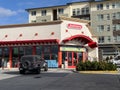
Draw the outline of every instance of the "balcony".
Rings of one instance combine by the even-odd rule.
[[[113,36],[120,36],[120,30],[116,30],[118,31],[114,30],[113,32]]]
[[[74,18],[78,18],[82,19],[89,18],[90,21],[90,14],[85,14],[83,15],[74,15],[70,17]]]
[[[112,22],[114,24],[120,24],[120,19],[113,19]]]

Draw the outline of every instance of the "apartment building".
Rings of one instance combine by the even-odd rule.
[[[98,37],[99,49],[102,53],[104,57],[102,58],[106,58],[108,56],[113,56],[119,53],[120,49],[119,50],[120,46],[120,0],[105,0],[107,1],[91,2],[90,6],[91,4],[91,15],[90,13],[91,21],[91,26],[93,29],[93,33]]]
[[[29,16],[29,23],[44,22],[52,21],[57,20],[58,20],[60,16],[63,16],[76,18],[90,20],[91,22],[90,24],[92,28],[92,32],[94,36],[98,37],[99,46],[100,54],[101,56],[101,53],[103,57],[100,58],[101,60],[106,58],[108,56],[113,56],[119,53],[120,43],[120,0],[101,0],[103,1],[98,1],[90,2],[86,1],[78,2],[67,3],[66,5],[53,6],[47,7],[34,8],[26,9],[27,12],[28,10]]]

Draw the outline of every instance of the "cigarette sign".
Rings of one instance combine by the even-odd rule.
[[[81,30],[82,29],[82,25],[74,24],[68,24],[67,27],[69,29],[76,29]]]

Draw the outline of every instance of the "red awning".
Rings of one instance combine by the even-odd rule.
[[[90,37],[83,35],[76,35],[72,36],[63,40],[64,44],[65,43],[69,41],[79,39],[77,40],[81,40],[86,43],[84,44],[88,44],[89,47],[93,48],[97,47],[97,43],[93,41]]]
[[[72,36],[63,40],[64,43],[70,41],[74,39],[81,39],[88,43],[94,41],[92,39],[87,36],[83,35],[76,35]]]
[[[35,44],[33,45],[38,44],[45,44],[52,43],[59,44],[59,40],[57,39],[51,39],[47,40],[30,40],[16,41],[0,41],[0,46],[3,45],[1,46],[8,45],[6,46],[13,45],[20,45],[31,44]]]

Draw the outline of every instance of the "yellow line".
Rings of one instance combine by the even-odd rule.
[[[79,71],[79,73],[83,73],[90,74],[120,74],[120,72],[118,71]]]

